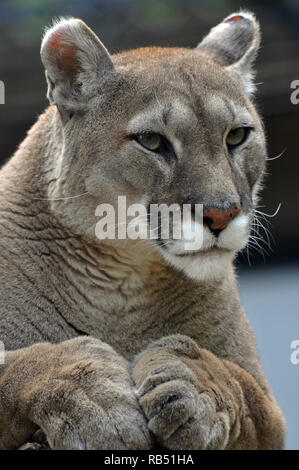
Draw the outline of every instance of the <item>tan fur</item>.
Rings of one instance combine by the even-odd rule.
[[[0,337],[8,351],[5,364],[0,366],[0,448],[15,448],[28,439],[37,427],[42,427],[53,449],[151,449],[158,443],[169,449],[280,449],[284,446],[284,420],[262,371],[252,331],[240,301],[232,262],[236,252],[245,245],[250,229],[251,215],[260,185],[266,153],[263,126],[250,99],[252,71],[250,65],[259,43],[259,29],[253,15],[244,14],[245,27],[251,28],[245,39],[234,31],[239,25],[230,20],[226,30],[227,52],[219,58],[216,53],[223,25],[214,29],[197,50],[152,48],[137,49],[111,57],[95,35],[79,20],[62,21],[48,32],[43,42],[42,55],[49,86],[48,96],[52,104],[39,119],[13,157],[2,169],[0,175]],[[120,240],[101,242],[95,237],[95,207],[103,202],[116,205],[117,195],[126,195],[128,202],[198,202],[212,206],[224,201],[240,203],[248,224],[241,238],[236,228],[225,228],[217,242],[231,245],[214,258],[201,254],[180,257],[152,241]],[[177,162],[166,163],[161,157],[153,158],[129,138],[128,134],[150,124],[153,131],[165,134],[175,147]],[[223,137],[228,127],[245,122],[254,127],[253,135],[232,160],[223,149]],[[54,50],[65,33],[64,49]],[[81,51],[72,62],[78,43]]]

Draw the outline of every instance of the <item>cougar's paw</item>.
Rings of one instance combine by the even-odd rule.
[[[46,435],[52,449],[103,449],[107,450],[126,449],[151,449],[151,439],[147,424],[134,393],[126,361],[119,356],[111,347],[95,339],[87,337],[67,341],[58,345],[54,345],[48,353],[44,372],[37,383],[31,385],[29,394],[30,416],[33,422],[42,428]]]
[[[159,384],[152,389],[145,392],[144,389],[138,391],[139,402],[145,414],[149,421],[148,426],[160,444],[169,449],[193,450],[202,449],[224,449],[228,441],[229,433],[229,421],[227,415],[217,412],[216,407],[216,403],[212,396],[205,392],[199,393],[188,383],[178,380],[170,380]],[[148,386],[151,379],[149,378],[147,382],[146,387]]]
[[[209,371],[207,366],[201,368],[201,359],[190,359],[190,365],[168,351],[150,350],[142,354],[135,362],[132,373],[136,384],[136,396],[148,420],[148,427],[160,445],[169,449],[189,450],[208,449],[224,449],[227,445],[230,437],[231,425],[230,401],[231,397],[227,394],[228,402],[224,404],[222,386]],[[195,368],[192,367],[192,361],[196,361]]]

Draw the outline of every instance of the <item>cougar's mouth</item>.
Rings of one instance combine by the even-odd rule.
[[[188,251],[184,253],[177,253],[176,256],[182,256],[180,257],[189,256],[207,256],[211,254],[219,254],[231,251],[228,249],[222,248],[216,247],[218,246],[214,246],[206,249],[195,251]]]
[[[205,256],[224,253],[231,251],[231,250],[214,245],[210,247],[205,249],[195,250],[187,250],[183,252],[176,252],[168,249],[168,246],[160,240],[157,240],[159,246],[164,250],[175,256],[182,257],[195,256],[193,257],[200,256]]]

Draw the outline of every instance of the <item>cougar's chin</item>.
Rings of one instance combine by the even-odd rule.
[[[177,269],[184,272],[189,278],[200,281],[213,281],[220,280],[226,273],[235,255],[235,251],[219,248],[215,246],[207,249],[191,253],[177,254],[172,253],[166,250],[161,250],[164,259],[170,264]]]

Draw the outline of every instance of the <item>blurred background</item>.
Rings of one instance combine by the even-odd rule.
[[[268,162],[268,174],[259,211],[272,216],[281,202],[280,211],[272,218],[260,213],[260,221],[265,227],[260,227],[259,244],[242,254],[238,260],[239,280],[242,298],[255,331],[263,365],[273,387],[276,396],[285,413],[288,423],[287,448],[299,450],[299,366],[290,362],[290,343],[299,338],[299,160],[299,105],[291,104],[291,82],[299,79],[299,0],[291,0],[264,2],[260,1],[140,0],[0,0],[0,78],[5,84],[5,105],[0,105],[0,165],[10,157],[28,129],[47,105],[44,73],[39,56],[40,41],[43,29],[56,16],[74,16],[82,18],[99,35],[111,53],[141,46],[171,46],[194,47],[211,28],[229,14],[241,8],[249,9],[255,12],[261,23],[263,38],[262,46],[257,63],[257,106],[263,116],[268,140],[269,158],[273,158],[283,153],[281,157]]]

